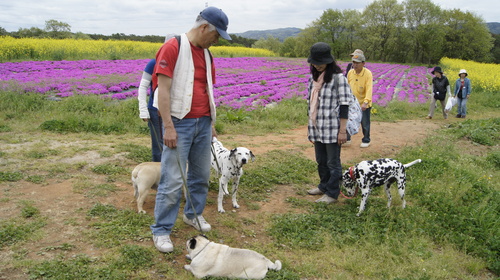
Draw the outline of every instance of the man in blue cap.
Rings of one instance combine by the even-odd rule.
[[[161,158],[161,175],[156,197],[156,201],[154,213],[155,219],[155,224],[151,226],[155,247],[162,252],[172,252],[174,247],[170,235],[179,211],[184,179],[187,183],[186,202],[183,212],[183,221],[200,231],[205,232],[210,230],[211,226],[202,216],[205,207],[209,184],[212,137],[216,136],[215,128],[216,112],[213,94],[213,84],[215,84],[215,69],[211,55],[208,49],[211,45],[216,44],[220,37],[231,40],[227,32],[228,18],[222,10],[214,7],[209,7],[200,12],[192,29],[176,38],[172,38],[161,47],[156,56],[156,63],[153,75],[153,86],[155,90],[155,99],[154,106],[158,108],[163,121],[163,150]]]

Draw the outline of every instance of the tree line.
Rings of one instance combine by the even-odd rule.
[[[121,40],[136,41],[158,43],[163,43],[165,40],[165,36],[151,35],[146,35],[144,36],[132,34],[116,33],[111,35],[93,34],[87,34],[80,32],[72,33],[70,24],[51,19],[45,22],[45,28],[42,29],[37,27],[25,28],[19,28],[18,31],[10,32],[6,31],[4,28],[0,27],[0,36],[10,36],[16,38],[42,38],[65,39],[71,38],[74,39],[101,40]],[[258,40],[237,36],[233,34],[231,36],[233,40],[229,41],[221,39],[218,45],[229,45],[250,47]]]
[[[278,53],[282,56],[297,57],[307,56],[310,46],[316,42],[322,41],[330,44],[335,56],[339,59],[348,59],[350,54],[356,49],[363,49],[367,60],[387,62],[435,64],[443,57],[453,58],[483,62],[500,62],[499,36],[491,34],[486,24],[482,18],[470,12],[464,12],[458,9],[445,10],[428,0],[406,0],[400,4],[395,0],[375,0],[362,11],[346,9],[345,10],[331,9],[325,10],[321,16],[310,24],[296,37],[286,38],[282,43],[271,37],[257,41],[253,46],[270,49]]]
[[[310,24],[296,36],[286,38],[283,42],[273,37],[258,40],[232,35],[233,41],[220,40],[218,45],[251,47],[268,49],[284,57],[307,57],[310,48],[315,42],[322,41],[330,44],[337,59],[347,59],[354,49],[362,49],[368,61],[375,61],[405,63],[417,63],[431,65],[437,64],[442,57],[454,58],[481,62],[500,63],[500,37],[490,33],[486,24],[481,17],[469,12],[456,9],[448,10],[442,9],[430,0],[407,0],[401,3],[396,0],[375,0],[362,11],[347,9],[326,9],[321,16]],[[110,36],[95,34],[71,33],[71,28],[69,24],[53,20],[47,20],[44,29],[36,28],[21,28],[15,32],[8,32],[0,26],[0,35],[7,35],[17,38],[33,37],[38,38],[65,38],[107,40],[125,40],[155,42],[164,42],[165,37],[152,35],[142,36],[117,33]]]

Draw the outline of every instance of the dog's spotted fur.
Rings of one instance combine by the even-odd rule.
[[[365,208],[369,194],[373,188],[383,185],[385,185],[385,189],[388,199],[387,207],[390,207],[392,199],[390,192],[390,185],[395,182],[397,183],[398,192],[402,200],[402,208],[405,208],[406,204],[405,198],[406,178],[406,174],[405,169],[414,164],[421,162],[420,158],[407,164],[403,164],[396,160],[388,158],[382,158],[382,159],[363,161],[357,164],[350,170],[344,171],[342,178],[342,184],[347,191],[348,196],[353,196],[355,193],[356,187],[360,187],[362,198],[358,214],[357,215],[358,217]]]
[[[218,176],[220,173],[219,183],[218,206],[218,212],[222,213],[225,212],[222,203],[224,194],[229,194],[228,189],[228,185],[231,180],[233,182],[232,191],[232,203],[234,208],[238,208],[240,207],[237,202],[236,196],[240,179],[243,174],[243,165],[249,162],[249,160],[255,161],[255,157],[249,149],[243,147],[239,147],[229,150],[222,145],[222,143],[214,138],[213,145],[213,149],[211,165],[216,171]]]

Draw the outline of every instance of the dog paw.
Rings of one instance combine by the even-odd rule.
[[[138,213],[141,214],[146,214],[146,211],[144,210],[139,210]]]
[[[233,207],[235,208],[239,208],[241,207],[237,204],[233,204]]]
[[[218,209],[218,212],[221,213],[225,213],[225,210],[223,209]]]

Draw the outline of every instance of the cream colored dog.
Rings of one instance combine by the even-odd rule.
[[[215,243],[210,241],[203,235],[198,235],[187,241],[187,246],[188,256],[191,260],[191,264],[183,267],[193,273],[194,277],[201,278],[208,276],[221,277],[227,277],[245,279],[263,279],[266,275],[269,269],[276,270],[280,270],[282,266],[281,262],[278,260],[274,263],[261,254],[251,250],[245,249],[232,248],[226,245]]]
[[[134,195],[136,199],[137,203],[138,213],[147,213],[143,210],[143,206],[145,199],[148,194],[150,189],[157,189],[159,183],[160,177],[160,162],[145,162],[136,166],[132,172],[132,176],[131,176],[134,188]]]

